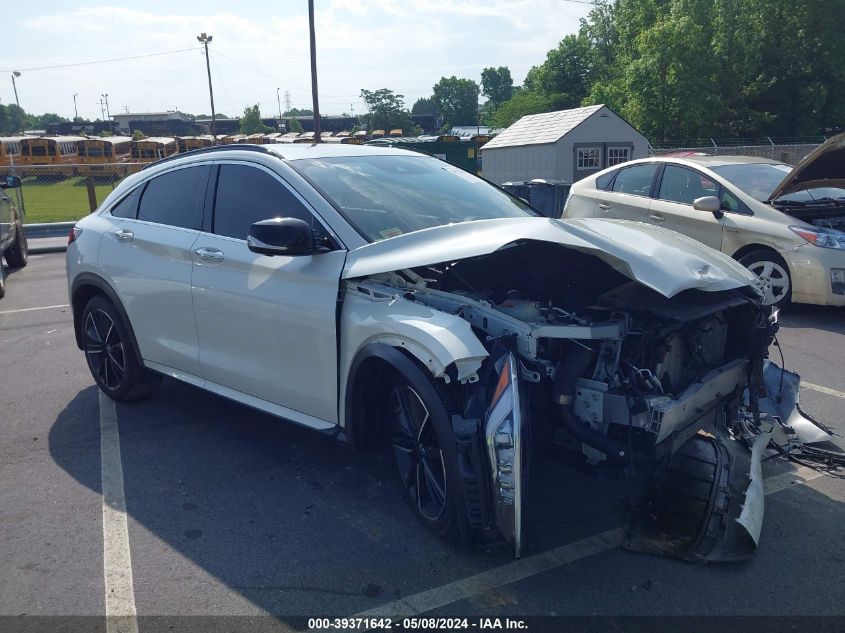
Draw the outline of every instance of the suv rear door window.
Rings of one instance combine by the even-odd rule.
[[[611,191],[649,197],[651,193],[652,184],[658,165],[651,163],[649,164],[641,164],[621,169],[613,183]]]
[[[313,216],[294,193],[273,176],[259,168],[247,165],[225,164],[221,166],[217,186],[213,230],[214,234],[246,240],[250,225],[261,220],[278,217],[291,217],[300,219],[314,226]]]
[[[183,228],[198,229],[201,222],[202,205],[211,166],[204,165],[185,168],[166,173],[150,180],[142,195],[137,219]]]

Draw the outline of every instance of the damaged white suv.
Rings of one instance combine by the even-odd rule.
[[[124,180],[93,214],[80,221],[69,236],[67,268],[77,341],[101,390],[118,401],[145,396],[166,375],[349,442],[357,448],[391,450],[404,488],[419,520],[436,535],[471,540],[504,537],[521,553],[523,499],[530,491],[528,472],[543,448],[558,444],[589,465],[650,474],[652,480],[631,527],[630,547],[693,559],[729,559],[743,556],[755,546],[762,517],[760,456],[772,435],[825,435],[795,409],[798,380],[764,361],[776,325],[763,308],[751,274],[731,258],[675,233],[627,221],[549,219],[487,182],[435,158],[399,150],[348,145],[228,145],[165,159]],[[687,532],[667,541],[664,517]],[[774,379],[784,398],[766,399],[765,389]],[[685,492],[671,498],[667,477]]]

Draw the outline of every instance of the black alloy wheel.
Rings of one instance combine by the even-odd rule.
[[[88,366],[95,381],[101,390],[112,399],[119,401],[127,401],[147,397],[161,383],[161,375],[146,369],[135,350],[130,329],[124,322],[121,313],[109,299],[102,295],[97,295],[90,299],[81,316],[81,330],[82,346]]]
[[[401,480],[416,512],[430,529],[446,518],[449,508],[449,496],[447,482],[447,469],[443,451],[439,443],[433,420],[428,408],[421,397],[413,387],[406,383],[401,383],[394,386],[390,394],[389,409],[392,450]]]
[[[84,324],[84,347],[87,361],[92,374],[97,382],[107,393],[119,391],[126,377],[126,361],[124,343],[113,319],[105,310],[97,308],[87,312]]]

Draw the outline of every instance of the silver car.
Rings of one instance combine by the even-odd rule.
[[[541,448],[557,445],[590,466],[650,475],[664,514],[648,499],[632,545],[651,552],[657,547],[688,559],[733,559],[749,553],[758,540],[763,499],[758,474],[762,449],[749,454],[736,437],[765,448],[773,426],[759,418],[766,404],[743,396],[751,380],[755,396],[770,373],[764,361],[776,324],[762,306],[750,273],[729,257],[679,235],[637,223],[589,219],[565,222],[541,217],[526,204],[473,175],[437,159],[401,150],[337,144],[212,147],[165,159],[124,180],[96,211],[74,227],[67,253],[67,271],[77,342],[99,387],[117,401],[148,396],[164,375],[335,437],[361,450],[385,450],[394,458],[400,486],[421,523],[435,535],[467,541],[502,537],[512,543],[517,557],[522,550],[522,503]],[[691,460],[697,464],[696,503],[667,497],[667,479],[679,479],[671,490],[685,490]],[[680,537],[660,525],[680,512],[708,538]],[[798,382],[787,382],[782,420],[793,414]],[[713,512],[724,512],[726,520],[712,527]]]

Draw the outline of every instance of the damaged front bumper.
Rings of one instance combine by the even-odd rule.
[[[762,462],[770,443],[819,442],[830,438],[829,432],[802,414],[798,405],[799,377],[766,360],[763,373],[766,394],[759,399],[758,426],[749,423],[754,417],[746,390],[744,402],[739,408],[737,423],[717,414],[718,406],[710,408],[714,415],[703,415],[700,394],[711,392],[708,402],[725,403],[746,364],[728,364],[677,401],[664,402],[664,423],[670,421],[672,412],[685,412],[676,422],[688,432],[667,459],[657,460],[629,517],[625,549],[693,561],[738,561],[751,555],[759,543],[764,513]],[[532,423],[525,409],[526,394],[521,393],[515,354],[503,349],[492,355],[494,374],[489,381],[494,392],[483,418],[484,439],[488,488],[493,507],[489,515],[500,535],[513,545],[516,558],[522,553],[522,500],[525,490]],[[699,424],[689,435],[690,419]]]

